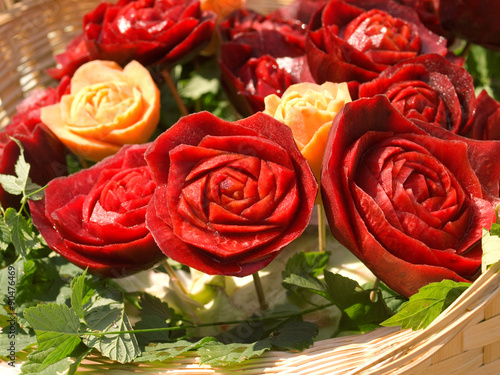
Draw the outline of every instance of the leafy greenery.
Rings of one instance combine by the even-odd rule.
[[[416,330],[426,328],[435,318],[455,301],[470,285],[470,283],[462,282],[457,282],[450,280],[444,280],[440,282],[430,284],[421,288],[417,293],[410,297],[409,301],[402,305],[398,313],[382,323],[383,326],[400,326],[404,329],[409,328]]]

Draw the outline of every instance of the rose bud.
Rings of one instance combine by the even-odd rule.
[[[385,94],[396,108],[409,119],[416,119],[431,123],[461,135],[465,135],[469,132],[476,109],[476,102],[473,78],[465,69],[451,62],[439,55],[429,54],[406,60],[385,70],[375,79],[360,85],[358,91],[359,97],[370,97],[380,94]]]
[[[143,143],[147,142],[157,127],[159,119],[160,96],[159,91],[148,70],[136,61],[132,61],[123,69],[114,62],[108,61],[94,60],[82,65],[75,73],[71,79],[71,89],[70,94],[64,95],[59,103],[44,107],[42,111],[42,120],[71,151],[83,159],[97,161],[114,154],[125,144]]]
[[[49,247],[76,265],[84,269],[88,267],[89,272],[105,277],[122,277],[151,267],[164,258],[145,225],[145,217],[146,207],[150,200],[156,186],[144,158],[144,153],[149,144],[125,146],[116,154],[88,168],[75,173],[67,177],[63,177],[52,180],[46,189],[44,199],[37,201],[30,201],[30,209],[34,224],[45,240]]]
[[[475,139],[488,140],[500,140],[500,103],[494,99],[484,90],[478,95],[477,100],[476,115],[475,115],[471,130],[471,137]]]
[[[424,53],[436,53],[444,56],[448,52],[445,39],[433,33],[422,24],[414,10],[406,6],[398,4],[390,0],[330,0],[311,20],[307,43],[307,54],[311,72],[317,83],[321,83],[326,81],[337,82],[347,82],[352,81],[365,82],[377,77],[380,72],[401,61]]]
[[[233,276],[244,276],[257,272],[271,262],[290,242],[299,237],[308,224],[317,194],[317,183],[309,166],[295,144],[290,128],[270,116],[260,113],[235,122],[227,122],[207,112],[200,112],[182,118],[153,142],[146,154],[146,159],[153,173],[157,186],[146,215],[147,226],[164,254],[176,261],[205,273]]]
[[[405,296],[410,296],[429,283],[449,279],[457,281],[473,281],[481,267],[481,240],[483,228],[489,229],[496,218],[495,206],[499,203],[500,164],[493,162],[500,152],[500,141],[478,141],[456,135],[432,124],[421,122],[417,125],[405,117],[391,105],[385,96],[380,95],[373,98],[362,99],[346,104],[333,121],[326,149],[321,179],[321,192],[327,218],[332,232],[337,239],[356,256],[382,281],[395,291]]]

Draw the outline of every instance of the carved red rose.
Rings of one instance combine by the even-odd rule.
[[[234,123],[226,122],[207,112],[202,112],[185,117],[155,140],[145,155],[158,185],[147,211],[147,225],[162,251],[169,257],[181,263],[209,274],[244,276],[256,272],[272,261],[286,245],[299,236],[308,224],[316,196],[317,183],[306,161],[296,147],[290,128],[270,116],[259,113]]]
[[[322,196],[330,228],[337,239],[351,251],[385,283],[399,294],[410,296],[427,283],[450,279],[459,281],[474,280],[481,264],[481,241],[483,227],[489,229],[495,220],[495,207],[498,203],[500,165],[494,161],[500,150],[500,142],[474,140],[456,135],[432,124],[420,122],[418,126],[407,119],[391,105],[384,95],[368,99],[360,99],[346,105],[333,122],[325,154],[321,179]]]
[[[91,273],[106,277],[122,277],[151,267],[164,258],[163,254],[158,248],[145,224],[146,208],[151,198],[156,185],[144,158],[144,153],[149,144],[125,146],[116,154],[103,160],[88,169],[84,169],[67,177],[62,177],[51,181],[46,189],[44,198],[39,201],[29,201],[33,222],[44,238],[50,248],[83,269],[88,268]]]

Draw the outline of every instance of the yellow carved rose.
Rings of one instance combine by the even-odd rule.
[[[134,60],[123,69],[115,62],[95,60],[82,65],[75,73],[71,80],[71,91],[69,95],[64,95],[59,103],[42,108],[41,119],[63,143],[75,154],[85,159],[97,161],[114,154],[125,144],[134,144],[147,142],[156,128],[159,120],[160,98],[159,91],[147,69]]]
[[[265,108],[264,112],[283,122],[291,128],[294,138],[299,149],[307,160],[318,181],[320,176],[322,160],[329,130],[333,120],[344,104],[352,101],[346,83],[338,83],[326,82],[321,85],[310,83],[302,83],[291,85],[283,94],[281,98],[274,94],[265,97]]]

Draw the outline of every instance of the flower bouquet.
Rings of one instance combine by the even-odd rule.
[[[500,119],[498,3],[463,0],[456,6],[447,1],[373,0],[299,0],[282,2],[185,0],[47,1],[24,1],[0,17],[5,84],[0,85],[0,202],[0,256],[2,373],[24,374],[91,373],[291,373],[295,374],[494,373],[500,360],[500,272],[500,228],[497,209],[500,202]]]

